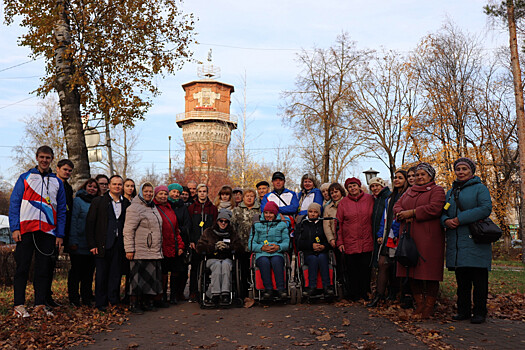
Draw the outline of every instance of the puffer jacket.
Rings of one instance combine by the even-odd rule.
[[[297,197],[299,201],[299,210],[298,215],[307,215],[308,206],[313,203],[318,203],[323,209],[323,197],[321,192],[319,188],[314,188],[307,192],[304,190],[298,193]]]
[[[340,223],[340,230],[337,239],[337,247],[344,246],[345,254],[352,254],[372,252],[374,248],[372,225],[372,215],[374,200],[371,195],[362,192],[356,198],[349,195],[343,198],[339,204],[337,210],[337,218]]]
[[[164,257],[172,258],[178,256],[178,249],[184,249],[184,243],[181,237],[177,218],[174,211],[169,203],[161,204],[154,200],[156,206],[162,219],[162,249]]]
[[[123,233],[125,253],[134,252],[134,260],[155,259],[163,259],[162,248],[162,219],[157,209],[154,205],[148,205],[137,195],[132,201],[131,205],[127,209]]]
[[[248,244],[248,250],[254,252],[256,259],[262,256],[272,256],[277,255],[284,256],[283,253],[289,250],[290,238],[288,228],[288,224],[282,220],[280,213],[274,221],[264,221],[264,214],[261,214],[260,221],[253,224],[252,231],[251,231]],[[274,253],[270,253],[262,251],[262,247],[266,244],[276,244],[280,247],[278,251]]]
[[[485,218],[489,216],[492,210],[492,203],[489,190],[481,181],[479,177],[476,176],[471,179],[461,186],[456,181],[452,189],[447,192],[446,201],[451,204],[444,212],[441,217],[441,223],[446,229],[446,264],[447,268],[452,269],[459,267],[471,267],[486,268],[490,270],[492,257],[492,244],[476,244],[471,237],[468,224]],[[461,224],[455,229],[447,228],[444,221],[455,218],[456,216]],[[456,191],[460,203],[464,211],[460,210],[456,202],[455,195]]]
[[[323,231],[323,220],[311,220],[306,216],[305,219],[301,221],[301,223],[296,226],[295,234],[296,244],[298,250],[304,253],[305,258],[310,255],[318,255],[321,253],[326,253],[329,249],[330,246],[326,237]],[[313,249],[313,243],[318,243],[324,245],[325,249],[320,252],[315,252]]]
[[[69,239],[68,245],[73,246],[77,246],[77,249],[73,250],[69,250],[70,254],[90,255],[91,253],[89,248],[85,231],[86,219],[92,200],[94,196],[88,194],[84,189],[77,190],[76,196],[73,201],[71,223]]]
[[[251,229],[253,224],[254,223],[259,221],[260,211],[260,203],[256,200],[253,206],[250,210],[242,201],[239,206],[233,209],[233,213],[232,217],[231,224],[238,235],[244,247],[247,247]]]

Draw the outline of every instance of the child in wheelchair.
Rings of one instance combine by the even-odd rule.
[[[273,202],[267,202],[264,208],[261,217],[261,222],[254,223],[249,239],[249,250],[255,253],[255,262],[260,272],[264,287],[263,300],[270,300],[273,296],[274,290],[272,276],[272,270],[275,279],[275,283],[279,299],[284,299],[288,297],[287,288],[285,284],[285,269],[284,253],[288,251],[290,240],[288,226],[286,222],[281,220],[277,204]]]
[[[218,214],[217,221],[213,226],[206,229],[197,244],[196,248],[197,254],[205,254],[207,258],[205,267],[211,271],[210,282],[207,295],[215,306],[224,305],[230,305],[231,301],[232,275],[232,269],[233,263],[232,258],[233,252],[243,252],[244,248],[237,234],[233,229],[230,223],[232,212],[228,209],[221,209]]]
[[[308,206],[307,216],[296,228],[295,238],[298,251],[303,252],[305,264],[308,266],[308,285],[304,290],[303,294],[307,297],[313,296],[317,291],[316,287],[317,285],[318,272],[320,272],[323,289],[323,293],[325,297],[334,297],[335,294],[334,289],[330,282],[329,261],[328,251],[330,246],[323,229],[323,221],[319,219],[321,212],[321,207],[318,203],[313,203]]]

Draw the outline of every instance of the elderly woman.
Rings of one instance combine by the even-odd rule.
[[[218,211],[217,221],[213,226],[206,229],[198,241],[196,248],[197,253],[201,254],[204,253],[208,258],[206,262],[206,267],[210,269],[211,273],[209,289],[207,294],[214,306],[228,306],[231,302],[230,296],[231,288],[231,273],[233,264],[232,257],[233,252],[243,253],[244,248],[238,236],[230,223],[231,219],[232,213],[229,209],[222,209]]]
[[[446,229],[446,265],[449,270],[455,271],[457,283],[457,315],[453,316],[453,320],[461,320],[470,319],[472,324],[484,323],[487,314],[488,272],[491,268],[492,250],[492,244],[478,244],[474,242],[470,235],[468,224],[484,219],[489,216],[492,210],[492,204],[489,190],[481,181],[479,177],[474,175],[476,167],[473,161],[467,158],[460,158],[453,163],[456,178],[451,189],[447,193],[446,198],[447,202],[445,211],[441,217],[441,221]],[[473,286],[473,309],[471,293]]]
[[[323,206],[323,196],[320,191],[317,187],[317,181],[312,174],[304,174],[301,179],[301,191],[297,195],[299,202],[299,211],[296,217],[296,221],[298,224],[307,213],[308,206],[312,203],[317,203]]]
[[[162,273],[161,262],[163,257],[162,250],[162,219],[153,201],[154,189],[152,183],[146,182],[140,186],[139,192],[127,209],[123,234],[126,257],[130,262],[130,291],[131,312],[141,314],[145,311],[154,311],[162,302]],[[142,305],[139,304],[139,299],[142,299]]]
[[[370,288],[370,279],[371,271],[370,264],[374,247],[372,227],[372,215],[374,200],[372,196],[363,192],[361,188],[361,180],[355,178],[348,178],[345,182],[345,186],[348,191],[348,196],[344,197],[339,204],[337,210],[337,218],[340,223],[340,230],[337,240],[337,246],[343,255],[345,268],[348,297],[351,301],[356,301],[360,299],[368,300],[368,292]]]
[[[260,203],[256,199],[256,190],[249,188],[244,191],[243,200],[240,205],[233,209],[233,213],[231,223],[234,229],[237,233],[244,247],[248,247],[248,243],[251,229],[253,224],[259,220],[260,212]],[[241,277],[243,285],[242,288],[245,295],[247,296],[249,275],[250,253],[246,252],[242,254],[239,254],[239,258],[241,266]]]
[[[398,281],[395,275],[395,262],[394,257],[399,237],[399,223],[395,220],[394,211],[394,205],[408,188],[407,173],[403,170],[399,170],[394,173],[393,188],[393,192],[385,199],[384,208],[380,224],[376,234],[379,247],[378,252],[378,266],[377,287],[375,296],[371,303],[367,304],[367,307],[375,307],[385,299],[385,292],[388,284],[389,288],[389,294],[388,299],[395,300],[399,288]]]
[[[71,264],[71,268],[68,275],[68,294],[70,303],[78,307],[80,306],[80,298],[82,298],[82,304],[86,306],[90,306],[93,298],[92,284],[95,267],[95,257],[91,253],[88,245],[85,231],[86,219],[92,200],[96,197],[100,195],[99,185],[95,179],[89,178],[76,193],[76,196],[73,202],[71,224],[69,243],[69,251]],[[79,293],[79,285],[80,287],[80,296]]]
[[[164,258],[161,263],[163,279],[163,300],[161,306],[166,308],[167,304],[167,294],[168,278],[170,281],[170,304],[177,304],[175,288],[176,289],[175,277],[179,272],[179,261],[184,251],[184,243],[181,237],[178,220],[176,215],[168,201],[168,187],[162,185],[156,187],[154,191],[154,202],[162,218],[162,250]],[[171,278],[168,277],[171,272]]]
[[[255,253],[256,265],[260,270],[265,290],[262,296],[263,300],[270,300],[273,294],[272,269],[274,273],[278,296],[282,299],[287,297],[287,292],[284,279],[284,254],[289,248],[290,240],[287,223],[281,219],[278,206],[275,202],[267,202],[264,208],[261,217],[261,222],[254,223],[249,239],[249,250]]]
[[[405,229],[409,230],[420,255],[417,266],[408,269],[397,263],[397,277],[409,277],[411,288],[416,304],[415,316],[425,319],[429,318],[433,313],[439,289],[439,281],[443,281],[444,251],[444,233],[440,221],[441,215],[445,202],[445,194],[443,188],[434,183],[435,171],[433,167],[427,163],[420,163],[416,168],[415,174],[416,178],[415,183],[397,202],[394,207],[394,212],[397,221],[401,222],[400,232],[403,233]]]

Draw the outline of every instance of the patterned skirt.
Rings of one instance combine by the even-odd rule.
[[[163,293],[162,284],[162,274],[161,261],[160,259],[156,260],[134,260],[130,261],[130,295],[136,296],[145,294],[156,295]]]

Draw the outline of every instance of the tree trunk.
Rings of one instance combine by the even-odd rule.
[[[54,34],[56,43],[55,55],[56,71],[56,78],[54,86],[58,94],[61,109],[62,123],[65,137],[68,156],[75,166],[71,181],[71,185],[76,189],[85,181],[90,178],[90,169],[88,157],[80,111],[80,95],[76,86],[72,86],[71,80],[75,69],[70,55],[67,51],[71,43],[71,38],[69,21],[68,16],[68,3],[64,0],[57,0],[56,7],[58,14],[58,20],[55,26]]]
[[[330,177],[330,147],[331,149],[330,130],[331,126],[328,120],[334,120],[331,115],[329,119],[325,119],[324,124],[324,150],[323,155],[322,176],[322,180],[321,178],[322,183],[326,183],[330,182],[329,175]]]
[[[507,12],[509,32],[509,39],[511,56],[512,70],[514,85],[516,109],[516,113],[518,128],[519,158],[520,168],[519,166],[520,181],[521,196],[522,200],[525,193],[525,116],[523,92],[523,87],[521,79],[521,71],[518,52],[514,2],[513,0],[507,0]],[[520,223],[525,222],[525,201],[521,200]],[[522,254],[522,260],[525,264],[525,254]],[[525,244],[522,244],[523,253],[525,253]],[[521,233],[523,229],[520,224],[519,230]]]

